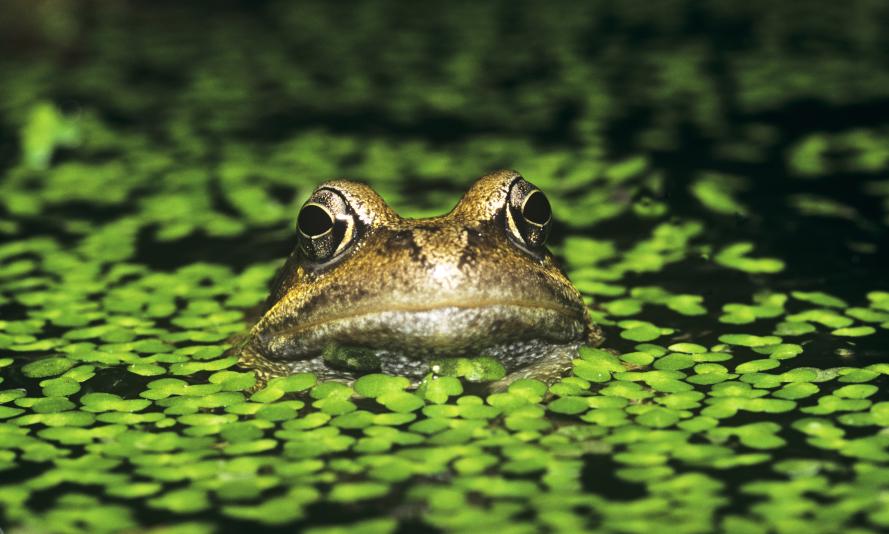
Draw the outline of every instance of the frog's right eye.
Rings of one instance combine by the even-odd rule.
[[[313,194],[300,210],[297,220],[297,227],[300,247],[306,256],[313,261],[324,262],[335,257],[345,250],[354,239],[355,231],[355,216],[348,204],[341,195],[330,189],[320,189]]]
[[[327,208],[321,205],[312,203],[304,205],[299,214],[297,223],[298,229],[302,235],[310,239],[317,239],[332,231],[334,226],[335,221],[334,217]]]
[[[510,186],[507,202],[506,216],[507,228],[514,240],[528,250],[534,251],[543,248],[551,228],[552,222],[552,212],[550,204],[541,190],[529,182],[520,177]]]

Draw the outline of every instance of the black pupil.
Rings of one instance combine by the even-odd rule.
[[[528,198],[523,207],[522,214],[524,218],[530,222],[540,225],[547,223],[551,216],[551,208],[549,203],[544,194],[539,191],[533,191]]]
[[[298,217],[298,227],[306,236],[317,236],[323,234],[328,231],[333,227],[333,221],[328,213],[320,207],[315,205],[307,205],[301,210]]]

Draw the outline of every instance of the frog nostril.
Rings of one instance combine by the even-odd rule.
[[[307,204],[301,210],[298,216],[297,224],[299,231],[308,237],[317,237],[325,234],[333,229],[334,223],[333,217],[327,209],[317,204]]]

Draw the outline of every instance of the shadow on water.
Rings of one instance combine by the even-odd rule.
[[[614,460],[611,454],[585,454],[583,458],[583,466],[581,473],[581,480],[584,493],[589,493],[598,495],[609,500],[628,501],[644,498],[647,494],[647,490],[644,484],[625,480],[617,476],[615,472],[624,466]]]
[[[231,237],[209,236],[201,232],[194,233],[185,238],[167,241],[159,241],[153,238],[156,228],[148,227],[140,231],[137,238],[135,261],[156,270],[167,271],[174,270],[198,262],[218,263],[228,266],[235,270],[240,270],[253,264],[279,260],[282,264],[296,245],[295,236],[280,229],[253,232]]]

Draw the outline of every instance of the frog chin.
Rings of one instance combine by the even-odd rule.
[[[314,322],[302,323],[295,327],[264,331],[254,334],[254,345],[266,358],[278,360],[312,359],[331,345],[358,347],[379,351],[384,358],[386,353],[397,354],[409,358],[422,360],[439,357],[475,356],[491,352],[492,348],[532,342],[553,345],[587,342],[591,329],[582,312],[560,306],[549,307],[522,303],[493,303],[482,306],[453,305],[429,306],[420,309],[404,308],[357,313]]]

